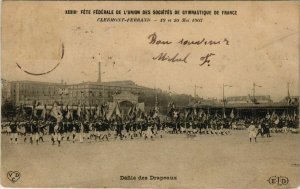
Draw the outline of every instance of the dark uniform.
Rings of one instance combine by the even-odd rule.
[[[71,133],[72,135],[73,127],[73,123],[71,122],[67,122],[66,129],[67,137],[67,141],[69,141],[70,137]]]
[[[141,132],[144,138],[145,137],[146,138],[147,125],[146,121],[143,121],[141,124]]]
[[[95,125],[95,132],[96,130],[95,137],[95,141],[97,138],[100,142],[101,131],[101,127],[102,123],[100,122],[96,122]]]
[[[90,138],[89,130],[90,132],[89,124],[90,123],[86,122],[84,123],[83,124],[84,134],[83,139],[87,138],[85,139],[89,140]]]
[[[38,125],[39,141],[40,139],[43,143],[44,142],[43,137],[44,133],[44,129],[46,126],[46,124],[40,123]]]
[[[33,143],[32,136],[32,131],[31,124],[28,122],[26,122],[25,125],[25,136],[24,141],[25,143],[27,139],[27,135],[30,139],[30,143],[32,144]]]
[[[225,120],[224,125],[224,133],[226,134],[230,134],[230,124],[229,120]]]
[[[123,126],[121,122],[119,121],[117,121],[116,135],[117,138],[119,136],[122,141],[122,134]]]
[[[109,138],[108,140],[110,134],[109,133],[109,126],[108,122],[104,121],[102,124],[101,130],[103,134],[102,139],[104,140],[105,137],[108,142]]]
[[[62,122],[62,140],[66,137],[68,137],[68,125],[69,123],[65,121],[66,122]]]
[[[35,121],[33,122],[32,123],[32,133],[33,137],[35,140],[38,145],[39,136],[39,134],[38,130],[39,132],[38,126],[36,121]]]
[[[52,144],[53,146],[55,142],[55,139],[54,141],[55,135],[54,130],[55,124],[56,123],[52,122],[50,123],[49,124],[49,132],[48,130],[49,134],[50,136],[51,134],[51,138]]]
[[[77,122],[73,122],[72,127],[73,127],[72,130],[72,138],[73,144],[75,142],[76,138],[80,137],[79,136],[80,130],[80,123],[76,121]]]
[[[266,137],[271,137],[270,134],[270,125],[267,121],[265,124],[265,134],[268,136]]]
[[[12,141],[14,140],[16,144],[18,143],[17,138],[18,140],[17,127],[17,123],[15,122],[11,122],[10,127],[11,132],[10,135],[10,143],[14,142]]]
[[[62,137],[62,135],[64,132],[63,124],[62,122],[58,122],[55,126],[54,128],[54,132],[55,140],[59,141],[58,142],[58,146],[60,146],[61,141]]]

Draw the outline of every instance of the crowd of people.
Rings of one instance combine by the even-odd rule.
[[[32,116],[23,117],[16,115],[1,124],[2,133],[7,133],[10,137],[10,143],[18,143],[20,139],[31,144],[44,142],[44,136],[49,135],[52,143],[60,145],[63,140],[71,142],[91,142],[115,140],[132,140],[140,138],[145,139],[163,138],[165,134],[184,134],[192,138],[198,135],[230,135],[232,130],[244,129],[248,128],[250,141],[252,137],[256,140],[257,135],[271,137],[271,133],[275,133],[279,132],[286,133],[297,133],[299,124],[298,117],[295,112],[289,115],[284,114],[280,116],[273,112],[272,116],[268,113],[262,117],[250,118],[246,116],[234,116],[233,110],[229,116],[217,114],[217,112],[211,114],[202,110],[179,111],[174,108],[169,112],[169,116],[162,119],[157,110],[150,111],[149,115],[143,112],[137,113],[133,113],[129,116],[121,116],[115,113],[108,118],[105,113],[101,115],[95,111],[83,111],[83,114],[78,108],[77,114],[69,109],[65,111],[57,106],[53,106],[52,110],[48,114],[45,107],[40,116],[37,116],[37,112],[33,110]],[[73,114],[78,116],[73,118]]]
[[[68,141],[73,143],[78,142],[91,142],[115,140],[132,140],[140,138],[145,139],[163,138],[165,134],[185,134],[189,137],[200,135],[231,135],[231,130],[244,129],[248,128],[249,132],[250,143],[252,138],[256,139],[257,135],[271,137],[271,133],[275,133],[279,132],[286,133],[296,133],[299,124],[298,119],[284,118],[271,119],[267,116],[263,118],[259,119],[224,118],[217,116],[208,116],[188,119],[172,118],[167,120],[161,121],[159,117],[152,117],[148,116],[138,120],[123,120],[119,115],[110,120],[101,118],[96,120],[70,120],[64,119],[60,120],[50,119],[46,121],[33,119],[19,121],[15,118],[2,123],[2,132],[10,135],[10,143],[17,143],[21,140],[34,144],[44,143],[44,136],[50,135],[52,145],[57,144],[60,146],[62,141]]]

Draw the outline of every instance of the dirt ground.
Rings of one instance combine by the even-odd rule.
[[[271,138],[264,138],[258,137],[258,142],[249,143],[247,131],[235,131],[230,135],[223,136],[209,135],[199,135],[193,139],[188,139],[184,134],[166,135],[161,139],[157,138],[153,141],[140,139],[123,141],[115,140],[106,142],[78,143],[71,143],[64,140],[61,147],[51,145],[50,138],[46,137],[45,142],[38,145],[21,142],[17,144],[9,144],[9,137],[3,133],[1,139],[1,167],[1,186],[12,187],[129,187],[174,188],[294,188],[300,185],[300,138],[298,134],[285,134],[279,133],[273,134]],[[288,185],[280,185],[276,183],[270,184],[268,180],[273,176],[277,177],[282,176],[288,178]],[[20,179],[13,183],[7,178],[8,171],[19,171],[21,175]],[[150,180],[151,176],[162,176],[176,178],[176,180]],[[121,180],[120,176],[135,176],[137,180]],[[138,176],[147,177],[147,180],[139,180]]]

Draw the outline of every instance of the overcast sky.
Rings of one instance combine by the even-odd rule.
[[[102,81],[125,80],[131,80],[140,85],[152,88],[156,87],[165,90],[170,86],[172,92],[179,93],[194,94],[194,85],[202,86],[196,91],[199,96],[221,98],[223,82],[234,87],[225,89],[225,96],[249,95],[254,81],[261,86],[256,88],[256,95],[271,95],[274,100],[280,99],[287,95],[287,82],[292,82],[290,89],[291,95],[297,95],[299,91],[299,22],[298,7],[296,2],[275,2],[271,4],[267,2],[180,2],[148,2],[143,4],[139,2],[126,2],[122,3],[112,2],[3,2],[2,78],[9,80],[26,80],[59,82],[63,80],[68,83],[78,83],[84,81],[96,81],[98,76],[98,62],[102,61]],[[124,10],[135,9],[210,10],[237,10],[238,16],[188,16],[191,18],[203,18],[203,23],[162,23],[158,22],[144,23],[103,23],[97,22],[97,18],[111,16],[107,15],[64,15],[65,9],[90,9],[120,9]],[[183,38],[189,40],[222,40],[227,39],[230,45],[204,46],[183,46],[176,43]],[[186,63],[176,63],[164,62],[152,59],[162,53],[168,53],[171,57],[178,53],[180,58],[190,53]],[[172,41],[171,45],[150,45],[147,37],[156,31],[158,39]],[[17,67],[16,62],[25,70],[37,73],[48,71],[54,67],[59,61],[60,63],[56,69],[48,74],[40,76],[33,76],[25,73]],[[211,53],[215,54],[210,59],[210,66],[204,65],[199,67],[201,57]],[[173,19],[187,16],[145,16],[139,15],[138,17],[145,17],[157,20],[164,17]],[[61,61],[62,43],[64,44],[64,56]],[[125,14],[118,17],[128,18]]]

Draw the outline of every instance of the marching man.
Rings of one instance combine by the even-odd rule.
[[[52,144],[53,146],[55,142],[55,135],[54,130],[55,124],[52,122],[50,122],[49,125],[48,130],[49,128],[48,132],[50,136],[51,134],[51,138]]]
[[[54,128],[54,132],[55,140],[59,141],[58,142],[58,145],[59,147],[61,142],[62,136],[63,131],[62,122],[58,121],[57,122]]]
[[[254,138],[255,140],[255,142],[257,142],[256,139],[256,130],[253,120],[248,128],[249,134],[250,143],[251,141],[251,139]]]
[[[10,143],[13,143],[13,139],[15,142],[16,145],[18,143],[17,139],[18,140],[17,125],[17,123],[18,122],[14,121],[10,124],[10,131],[11,129],[10,138]]]

